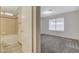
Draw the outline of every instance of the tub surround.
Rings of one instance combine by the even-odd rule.
[[[0,38],[1,38],[0,47],[1,45],[1,52],[9,53],[14,52],[19,52],[17,53],[22,52],[22,45],[18,40],[18,36],[16,35],[4,35],[3,37],[3,34]]]

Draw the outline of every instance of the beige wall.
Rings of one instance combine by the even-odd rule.
[[[18,14],[19,22],[18,20],[19,24],[19,31],[18,32],[19,42],[23,43],[22,44],[22,49],[24,53],[32,53],[32,6],[23,6],[25,7],[21,7],[21,9],[19,11],[19,16]]]
[[[14,18],[9,16],[7,17],[0,17],[0,35],[6,35],[17,34],[18,32],[18,23],[16,22],[18,22],[17,18]]]

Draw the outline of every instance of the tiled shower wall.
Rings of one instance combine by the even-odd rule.
[[[52,35],[41,34],[41,52],[44,53],[79,53],[79,41],[77,40],[66,38],[56,36]]]

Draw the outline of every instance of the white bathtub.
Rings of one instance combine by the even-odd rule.
[[[6,45],[11,45],[17,43],[17,39],[18,39],[17,35],[7,35],[3,36],[0,36],[1,43],[8,44]]]

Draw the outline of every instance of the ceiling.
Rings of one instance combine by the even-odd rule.
[[[79,10],[79,7],[77,6],[42,6],[41,9],[41,17],[47,17],[48,16],[60,14],[73,11]],[[19,7],[17,6],[2,6],[1,9],[1,11],[7,12],[11,13],[16,14],[18,13]]]
[[[60,14],[73,11],[79,10],[79,7],[77,6],[42,6],[41,9],[41,17],[47,17],[48,16]]]

